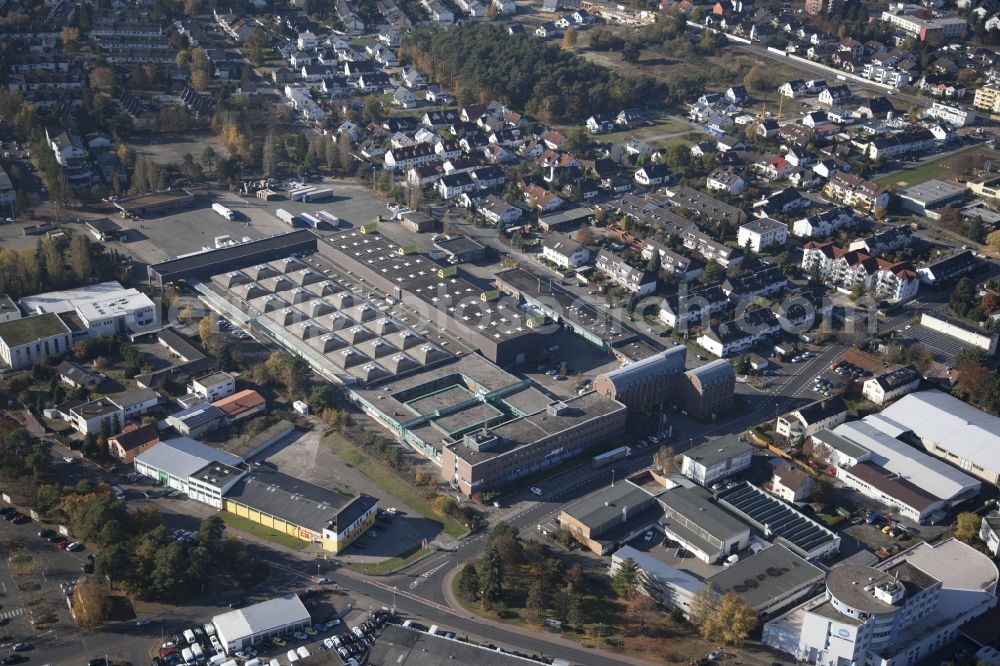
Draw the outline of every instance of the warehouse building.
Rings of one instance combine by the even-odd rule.
[[[953,318],[938,314],[924,312],[921,316],[920,325],[954,338],[968,345],[983,350],[985,356],[991,357],[996,353],[999,334],[995,332],[990,333],[980,328],[975,327]]]
[[[377,516],[378,499],[362,494],[356,495],[335,491],[302,481],[281,473],[259,469],[243,476],[227,490],[223,498],[223,510],[307,542],[320,543],[325,551],[337,554],[347,547],[373,524]]]
[[[678,608],[686,617],[690,617],[691,607],[696,594],[704,588],[705,584],[701,579],[683,570],[677,568],[660,559],[653,552],[644,552],[626,545],[615,552],[612,556],[612,563],[609,573],[613,576],[625,561],[632,560],[638,567],[641,574],[641,581],[640,591],[646,594],[659,604],[668,609]]]
[[[577,540],[598,555],[604,555],[645,531],[664,514],[655,497],[642,487],[626,480],[602,489],[565,506],[560,513],[559,525],[570,532]]]
[[[956,466],[969,474],[994,485],[1000,484],[1000,417],[992,416],[946,393],[932,390],[915,392],[903,397],[880,413],[884,419],[872,422],[875,426],[893,436],[902,434],[920,444],[927,452]]]
[[[309,230],[302,229],[233,246],[195,253],[156,264],[149,267],[150,282],[155,284],[162,289],[165,284],[177,280],[193,278],[204,278],[237,267],[247,266],[296,254],[314,252],[317,248],[317,236]]]
[[[685,369],[686,347],[678,346],[600,375],[595,379],[594,390],[600,394],[623,403],[628,407],[630,414],[656,408],[675,399],[677,390],[677,383]]]
[[[946,506],[953,506],[979,494],[981,483],[964,472],[913,447],[896,437],[905,433],[905,429],[880,414],[873,414],[862,420],[849,422],[834,429],[834,435],[866,450],[870,453],[850,466],[837,466],[837,476],[848,485],[867,495],[891,506],[897,507],[904,516],[919,523],[925,522]]]
[[[692,418],[713,420],[729,412],[732,408],[734,399],[736,378],[731,364],[726,359],[719,359],[686,371],[681,379],[677,397],[677,402],[682,411]],[[674,349],[686,349],[682,346]]]
[[[196,440],[185,437],[178,437],[173,439],[162,441],[135,457],[134,462],[136,471],[166,487],[190,494],[189,487],[191,476],[214,463],[221,463],[234,469],[244,461],[235,456],[218,450]]]
[[[443,478],[467,495],[499,487],[524,476],[557,464],[622,434],[625,429],[625,405],[592,391],[561,402],[555,401],[537,389],[529,380],[519,379],[476,354],[467,354],[416,373],[395,379],[384,386],[353,389],[350,395],[355,404],[397,437],[440,466]]]
[[[752,554],[708,577],[705,581],[719,597],[731,592],[742,598],[756,610],[759,617],[764,617],[813,595],[824,580],[824,571],[779,543]]]
[[[79,329],[77,318],[51,313],[0,321],[0,358],[8,368],[19,369],[55,356],[60,356],[69,352]]]
[[[464,278],[458,266],[443,266],[413,251],[413,247],[402,247],[375,232],[364,233],[355,229],[325,237],[318,245],[319,252],[342,270],[346,270],[425,317],[432,319],[451,334],[500,366],[522,363],[544,347],[544,340],[535,330],[545,322],[527,315],[508,299],[503,298],[499,290],[481,288]]]
[[[311,625],[311,616],[297,594],[290,594],[282,597],[275,598],[223,614],[215,616],[212,621],[223,650],[229,655],[260,643],[265,639],[287,633],[301,630]]]
[[[707,564],[715,563],[730,555],[735,554],[748,547],[751,537],[751,532],[749,527],[713,501],[708,492],[701,488],[689,488],[678,486],[659,494],[658,499],[665,513],[660,522],[660,530],[671,540],[677,543],[685,550]]]
[[[801,557],[810,560],[837,553],[840,547],[841,537],[800,512],[790,505],[769,495],[747,481],[718,494],[718,500],[720,505],[761,531],[765,539],[784,545]]]
[[[161,215],[167,212],[184,209],[193,205],[195,197],[190,193],[182,189],[176,189],[140,195],[117,200],[113,204],[121,212],[123,216],[135,218]]]
[[[219,408],[204,401],[200,401],[189,407],[165,418],[167,424],[174,428],[177,432],[186,437],[196,438],[222,427],[228,423],[228,418],[225,412]]]

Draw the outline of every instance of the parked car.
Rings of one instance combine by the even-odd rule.
[[[531,492],[537,496],[542,496],[543,492],[540,488],[536,487],[532,487],[531,486],[530,491]]]

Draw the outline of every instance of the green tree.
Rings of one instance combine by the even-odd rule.
[[[529,587],[525,603],[525,607],[528,611],[530,615],[535,621],[539,620],[546,607],[546,596],[542,581],[535,580]]]
[[[653,250],[646,266],[646,270],[650,275],[656,276],[659,274],[661,266],[661,259],[659,251]]]
[[[615,592],[620,598],[629,599],[637,593],[640,580],[640,572],[638,564],[629,557],[619,565],[612,578],[612,586]]]
[[[967,278],[963,276],[957,283],[949,301],[949,307],[951,311],[960,317],[964,317],[968,315],[971,310],[976,307],[977,301],[976,291],[971,281]]]
[[[634,63],[638,61],[641,56],[642,48],[640,43],[633,41],[629,41],[624,46],[621,52],[622,58],[625,62]]]
[[[723,268],[713,261],[706,262],[706,264],[699,277],[699,282],[702,284],[714,284],[723,280],[725,276],[725,272]]]
[[[89,279],[91,271],[91,264],[90,243],[89,239],[86,235],[78,233],[73,236],[70,242],[68,261],[73,274],[76,279],[82,282]]]
[[[564,145],[567,152],[578,155],[587,152],[591,146],[592,142],[588,134],[584,129],[577,127],[568,131],[566,137],[566,141]]]
[[[479,575],[475,566],[472,562],[468,562],[460,571],[458,581],[458,592],[460,597],[467,601],[473,601],[477,599],[479,595]]]
[[[954,534],[956,537],[968,543],[975,539],[978,536],[982,520],[977,514],[970,512],[962,512],[957,516]]]
[[[577,44],[577,32],[572,26],[565,29],[562,40],[562,44],[563,48],[570,49],[574,48]]]
[[[502,558],[495,544],[488,544],[479,558],[478,574],[479,594],[485,606],[491,607],[504,598],[503,582],[504,567]]]

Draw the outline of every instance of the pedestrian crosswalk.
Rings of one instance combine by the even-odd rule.
[[[10,619],[24,614],[25,610],[23,607],[15,609],[0,611],[0,619]]]

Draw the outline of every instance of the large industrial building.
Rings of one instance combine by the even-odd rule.
[[[687,347],[678,346],[642,360],[600,375],[595,380],[594,389],[597,393],[625,404],[631,413],[652,410],[673,401],[676,395],[678,380],[684,371]]]
[[[108,337],[123,334],[131,334],[155,329],[158,324],[158,309],[149,297],[133,288],[125,288],[120,283],[111,281],[63,291],[55,291],[23,297],[19,303],[23,310],[32,315],[49,313],[77,315],[90,338],[100,335]]]
[[[837,553],[840,547],[841,537],[816,521],[806,516],[790,505],[772,496],[749,482],[745,482],[718,494],[718,501],[720,505],[761,531],[766,539],[782,544],[798,555],[809,560],[820,558]]]
[[[992,416],[946,393],[931,390],[912,393],[905,396],[881,412],[882,419],[873,422],[876,426],[894,436],[902,436],[921,446],[929,453],[945,460],[971,475],[995,485],[1000,484],[1000,417]]]
[[[847,563],[834,566],[827,575],[823,593],[765,624],[762,641],[766,645],[793,655],[796,659],[823,666],[840,666],[844,664],[864,664],[872,666],[909,666],[923,661],[956,638],[960,626],[996,607],[997,567],[989,557],[954,538],[934,545],[923,542],[873,567]]]
[[[338,554],[368,529],[377,517],[378,499],[348,491],[334,491],[299,480],[284,474],[257,467],[248,473],[244,458],[222,451],[190,438],[180,437],[158,443],[135,457],[135,470],[165,486],[185,493],[192,499],[247,519],[284,534],[309,542],[321,544],[324,550]]]
[[[224,510],[303,541],[321,543],[324,550],[337,554],[369,529],[377,517],[378,499],[365,495],[334,491],[299,480],[279,472],[256,469],[254,472],[244,475],[225,491],[223,499]]]
[[[476,354],[466,354],[439,365],[371,388],[355,388],[350,394],[357,405],[395,435],[440,465],[443,478],[468,495],[495,488],[576,455],[622,434],[625,428],[625,405],[591,391],[560,403],[545,395],[528,380],[519,379]]]
[[[522,363],[545,346],[535,329],[545,324],[544,317],[527,315],[518,307],[518,303],[502,298],[499,290],[478,287],[462,276],[462,271],[456,266],[442,266],[415,252],[412,247],[399,246],[376,232],[364,233],[359,230],[350,230],[323,238],[318,247],[319,254],[381,292],[411,308],[421,316],[480,352],[489,360],[502,366]]]
[[[316,250],[318,237],[309,230],[302,229],[224,248],[193,253],[156,264],[149,267],[149,278],[151,283],[156,283],[160,288],[172,281],[207,277],[231,269],[290,256],[297,253],[312,252]]]
[[[827,459],[835,466],[837,477],[852,488],[891,507],[905,517],[918,523],[931,522],[942,516],[944,509],[976,496],[982,483],[961,470],[927,454],[896,437],[904,432],[895,423],[880,414],[873,414],[862,420],[844,423],[833,430],[834,439],[828,439],[821,444],[831,452]],[[860,447],[865,452],[857,455],[854,447]]]

